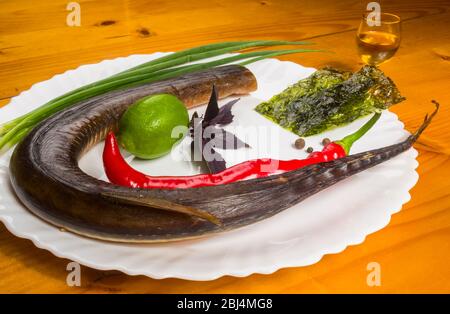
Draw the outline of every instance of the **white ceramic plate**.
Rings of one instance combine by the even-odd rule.
[[[103,270],[116,269],[132,275],[144,275],[156,278],[173,277],[194,280],[212,280],[225,275],[246,276],[255,273],[268,274],[285,267],[306,266],[317,262],[326,254],[342,252],[347,246],[362,243],[366,236],[386,226],[392,214],[400,210],[403,204],[410,199],[409,191],[418,180],[416,156],[416,150],[411,149],[393,159],[343,181],[271,218],[237,230],[201,239],[171,243],[146,245],[108,243],[81,237],[67,232],[62,232],[31,214],[19,203],[9,185],[8,167],[10,154],[0,157],[0,219],[14,235],[32,240],[37,247],[48,250],[57,256],[67,258],[87,266]],[[259,101],[267,99],[287,86],[311,74],[314,70],[294,63],[268,59],[248,66],[257,77],[259,89],[250,95],[242,98],[234,108],[235,120],[228,128],[238,125],[255,126],[266,126],[272,130],[260,143],[245,130],[235,132],[247,140],[253,148],[269,142],[273,150],[266,152],[253,149],[226,152],[225,157],[230,165],[251,157],[304,158],[307,153],[296,150],[291,146],[296,136],[276,126],[252,110]],[[65,92],[162,55],[157,53],[150,55],[135,55],[83,66],[34,85],[31,89],[14,98],[8,106],[0,109],[0,123],[20,115]],[[373,129],[361,140],[354,145],[352,153],[380,147],[399,142],[409,135],[395,114],[386,111]],[[181,161],[174,164],[170,158],[183,152],[186,142],[179,146],[173,155],[149,162],[140,162],[127,159],[137,168],[151,174],[185,174],[198,172],[187,162]],[[100,156],[101,148],[99,144],[80,161],[80,166],[91,175],[104,179]],[[307,145],[320,150],[320,140],[325,137],[338,139],[353,131],[368,119],[364,118],[349,125],[320,135],[307,138]]]

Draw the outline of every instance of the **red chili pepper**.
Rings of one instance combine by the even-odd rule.
[[[219,173],[213,174],[203,174],[188,176],[148,176],[134,169],[125,161],[120,152],[119,146],[113,133],[111,132],[107,135],[103,155],[104,168],[107,176],[110,182],[118,185],[136,188],[155,188],[159,189],[192,188],[225,184],[245,179],[265,177],[274,174],[295,170],[308,165],[318,163],[331,161],[348,155],[352,144],[367,132],[375,123],[379,118],[381,114],[377,113],[364,125],[356,132],[346,137],[339,141],[329,143],[319,152],[313,152],[305,159],[300,160],[296,159],[292,160],[278,160],[267,158],[258,159],[246,161],[230,167]]]

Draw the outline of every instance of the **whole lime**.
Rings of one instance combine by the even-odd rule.
[[[129,107],[122,117],[119,124],[119,143],[128,151],[139,158],[146,159],[152,159],[160,157],[168,153],[176,143],[180,141],[186,134],[189,118],[187,110],[183,103],[175,96],[168,94],[159,94],[146,97],[139,100],[136,103]]]

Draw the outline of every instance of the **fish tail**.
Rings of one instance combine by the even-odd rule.
[[[317,175],[318,181],[327,186],[331,185],[345,178],[384,162],[410,149],[430,123],[439,110],[439,105],[435,100],[431,101],[436,105],[436,108],[431,115],[426,115],[423,123],[415,132],[402,142],[388,146],[356,154],[350,155],[322,165],[322,169]]]
[[[433,100],[431,102],[435,105],[435,109],[431,115],[426,115],[422,124],[417,130],[416,132],[409,137],[407,141],[408,141],[412,144],[417,141],[417,140],[423,132],[431,122],[433,118],[437,113],[439,109],[440,105],[437,101]]]

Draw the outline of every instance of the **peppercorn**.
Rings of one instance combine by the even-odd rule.
[[[322,145],[325,146],[329,144],[330,144],[331,140],[328,138],[324,138],[322,141]]]
[[[295,142],[294,144],[295,148],[299,149],[303,149],[305,146],[305,140],[302,138],[298,138]]]

